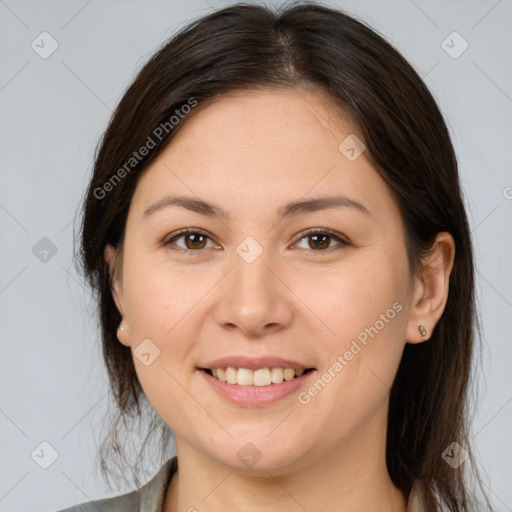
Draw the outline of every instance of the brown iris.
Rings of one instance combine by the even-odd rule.
[[[185,245],[186,245],[188,249],[200,249],[204,248],[204,245],[195,244],[198,242],[201,243],[206,244],[207,237],[199,233],[190,233],[184,235],[185,241]],[[188,247],[188,241],[190,240],[193,239],[194,241],[192,247]]]
[[[310,244],[309,244],[311,248],[320,248],[324,249],[329,247],[330,237],[329,235],[325,234],[316,234],[314,235],[309,235],[308,237],[310,240],[313,239],[316,241],[319,240],[320,239],[322,240],[321,245],[315,242],[314,246]]]

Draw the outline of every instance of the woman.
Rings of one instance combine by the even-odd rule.
[[[177,452],[143,488],[117,497],[72,507],[67,511],[120,510],[175,512],[182,510],[464,511],[480,509],[466,477],[477,476],[468,442],[468,389],[474,338],[473,253],[454,152],[443,117],[425,84],[401,55],[369,27],[342,12],[315,4],[296,5],[276,13],[265,7],[240,4],[217,11],[187,26],[150,59],[121,100],[101,143],[84,207],[81,254],[85,273],[99,296],[104,356],[120,416],[142,415],[140,405],[147,399],[166,433],[172,431]],[[103,453],[102,465],[118,445],[115,433]]]

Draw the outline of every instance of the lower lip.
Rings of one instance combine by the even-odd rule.
[[[221,381],[202,370],[198,370],[206,380],[220,395],[233,403],[243,407],[254,407],[265,406],[276,402],[283,398],[292,394],[298,390],[309,381],[310,376],[314,374],[315,370],[310,371],[289,381],[284,381],[278,384],[273,384],[266,386],[246,386],[235,384],[229,384]]]

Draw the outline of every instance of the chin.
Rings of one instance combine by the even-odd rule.
[[[235,441],[229,446],[214,452],[210,452],[211,456],[219,462],[242,474],[268,476],[268,472],[275,474],[285,474],[304,466],[308,463],[305,451],[297,452],[297,446],[304,446],[303,443],[294,442],[289,437],[287,445],[269,440],[263,441],[254,440],[254,442],[246,440],[242,441]]]

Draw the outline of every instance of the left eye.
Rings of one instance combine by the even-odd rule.
[[[299,241],[309,239],[313,241],[313,244],[309,243],[308,244],[310,248],[318,248],[322,250],[314,252],[321,252],[332,248],[327,246],[330,246],[330,241],[334,240],[338,242],[338,249],[351,245],[350,244],[347,239],[329,230],[309,230],[309,231],[301,233],[301,237]]]
[[[191,253],[199,251],[206,248],[207,241],[212,239],[207,234],[199,230],[185,229],[166,239],[161,245],[168,246],[173,250],[178,250],[170,246],[175,245],[183,250],[187,250]],[[347,239],[329,230],[309,230],[300,234],[300,238],[297,243],[307,239],[313,241],[307,245],[313,249],[317,252],[322,252],[332,248],[330,244],[333,240],[338,242],[338,249],[350,245]],[[185,242],[185,247],[177,245],[175,242],[183,238]],[[217,244],[215,247],[220,248]]]

